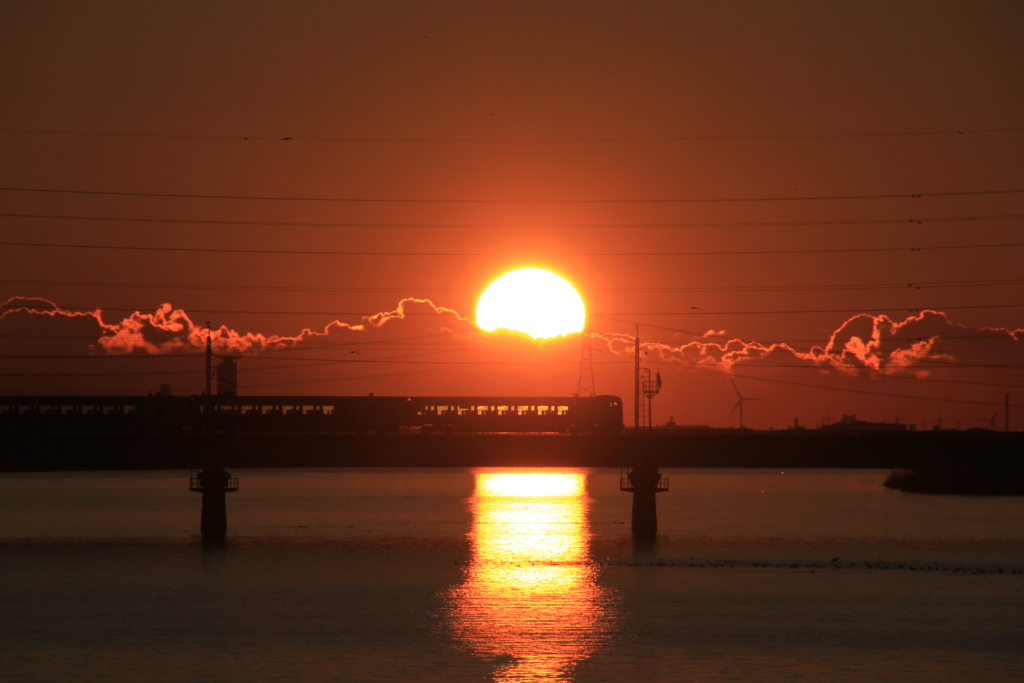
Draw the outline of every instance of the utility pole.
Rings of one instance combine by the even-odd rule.
[[[206,366],[205,389],[205,396],[212,396],[212,334],[209,320],[206,324],[207,329],[206,352]]]
[[[634,423],[634,434],[639,436],[640,432],[641,385],[640,358],[640,348],[639,325],[635,324],[636,333],[635,342],[635,378]]]

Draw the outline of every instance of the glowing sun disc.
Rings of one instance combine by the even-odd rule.
[[[546,338],[583,331],[586,313],[583,301],[571,284],[562,277],[542,269],[528,268],[510,272],[502,276],[489,285],[478,301],[476,318],[478,326],[487,332],[502,328],[523,332],[535,338]]]

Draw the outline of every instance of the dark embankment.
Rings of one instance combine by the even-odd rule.
[[[422,435],[286,434],[282,433],[226,435],[176,434],[68,434],[18,433],[2,435],[0,471],[134,470],[199,468],[211,463],[231,468],[299,467],[465,467],[469,466],[520,467],[620,467],[644,463],[664,467],[862,468],[983,472],[1006,472],[1016,467],[1024,448],[1024,433],[977,432],[839,433],[804,431],[703,430],[676,434],[592,436],[486,434]]]
[[[970,468],[964,466],[944,467],[928,467],[916,470],[900,470],[892,472],[885,482],[885,486],[904,492],[919,493],[966,495],[1024,495],[1024,468],[1019,466]]]

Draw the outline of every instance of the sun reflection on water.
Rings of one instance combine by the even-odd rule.
[[[596,583],[596,572],[588,555],[589,532],[586,514],[586,475],[582,473],[478,472],[473,499],[472,557],[464,582],[452,591],[449,617],[455,638],[476,654],[502,662],[495,673],[495,681],[564,680],[577,663],[597,651],[611,636],[614,616],[610,592]]]

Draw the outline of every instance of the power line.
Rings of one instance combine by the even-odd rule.
[[[826,291],[897,290],[916,290],[955,287],[1005,286],[1024,285],[1024,279],[1008,279],[871,283],[853,283],[830,285],[819,284],[698,287],[651,287],[599,288],[591,291],[606,293],[716,293],[725,292]],[[3,279],[3,284],[36,285],[72,287],[169,289],[211,291],[264,291],[309,293],[314,292],[337,293],[394,293],[428,289],[432,292],[452,293],[470,291],[465,289],[428,287],[424,286],[392,287],[323,287],[301,286],[243,285],[118,282]]]
[[[321,377],[311,380],[294,380],[271,383],[266,383],[247,385],[248,388],[263,388],[281,386],[287,386],[330,383],[389,377],[421,375],[431,372],[428,370],[407,370],[403,371],[355,375],[336,375],[329,377]]]
[[[473,199],[463,198],[429,199],[422,198],[308,197],[258,195],[231,195],[141,192],[1,187],[0,191],[36,193],[165,198],[313,202],[354,203],[441,204],[628,204],[755,203],[793,201],[869,200],[892,199],[914,199],[968,196],[986,196],[1024,193],[1024,189],[1011,189],[917,193],[759,197],[690,198],[602,199]]]
[[[446,350],[408,354],[404,356],[378,359],[324,358],[284,358],[269,356],[247,356],[246,360],[290,361],[295,363],[312,364],[391,364],[456,366],[518,366],[522,365],[573,366],[578,365],[578,359],[562,361],[527,361],[407,360],[428,355],[438,355]],[[943,363],[918,363],[906,369],[969,369],[1014,370],[1024,368],[1022,364],[1000,364],[966,363],[952,361]],[[96,356],[53,354],[24,355],[20,354],[0,354],[1,359],[36,360],[86,360]],[[755,368],[823,370],[842,370],[829,365],[766,363],[754,363]],[[741,361],[714,361],[686,366],[697,368],[712,366],[730,367],[747,366]],[[611,361],[595,361],[595,365],[626,365],[631,361],[624,359]],[[182,356],[167,356],[177,358],[198,358],[200,354],[189,354]],[[862,370],[871,370],[862,366],[854,366],[847,369]],[[267,369],[286,369],[292,366],[275,366]],[[106,358],[126,358],[130,356],[110,356]],[[140,356],[148,358],[161,358],[165,356]],[[16,376],[21,373],[14,372],[4,374]],[[53,375],[67,374],[59,371]],[[44,373],[23,373],[28,374],[48,374]],[[90,374],[103,375],[99,372]]]
[[[709,331],[702,332],[672,327],[642,323],[641,328],[681,333],[695,337],[695,341],[706,340],[717,342],[724,340],[729,341],[736,340],[743,341],[734,336],[726,334],[708,334]],[[985,339],[1013,339],[1008,330],[1002,333],[988,334],[981,333],[969,335],[937,335],[942,340]],[[776,339],[771,341],[757,342],[767,346],[778,344],[811,344],[815,346],[824,346],[828,344],[828,340],[816,339]],[[915,342],[926,341],[932,337],[890,337],[885,341],[904,341]],[[635,320],[604,315],[605,319],[629,325],[635,324]],[[870,313],[860,312],[864,315],[871,315]],[[745,343],[755,343],[749,341]]]
[[[283,136],[144,133],[47,129],[0,128],[0,132],[21,134],[154,139],[178,139],[247,142],[331,142],[354,143],[479,143],[538,142],[549,143],[566,142],[570,143],[591,142],[679,142],[844,139],[959,136],[981,134],[1015,133],[1024,131],[1024,127],[953,129],[918,131],[901,131],[844,133],[697,136],[619,136],[597,137],[544,136],[528,137],[432,137],[364,136]]]
[[[595,290],[599,291],[625,293],[736,293],[759,292],[799,292],[889,290],[917,290],[956,287],[1007,286],[1024,284],[1024,279],[1000,279],[996,280],[937,281],[874,283],[853,283],[829,285],[819,284],[785,285],[748,285],[705,287],[684,287],[662,288],[653,287],[639,288],[626,288],[611,290]]]
[[[149,246],[99,245],[68,243],[49,243],[2,241],[0,245],[22,247],[130,251],[209,253],[373,257],[488,257],[496,254],[485,252],[440,252],[297,250]],[[677,251],[631,252],[560,252],[561,256],[602,257],[652,257],[762,255],[833,254],[848,253],[912,252],[1023,247],[1024,242],[1011,243],[885,247],[796,249],[758,250]],[[502,252],[507,256],[537,256],[550,255],[550,252]]]
[[[15,218],[109,222],[153,223],[160,224],[262,226],[289,227],[313,227],[427,229],[483,229],[499,227],[494,223],[378,223],[356,222],[314,222],[190,219],[139,217],[120,217],[85,215],[18,213],[4,212],[0,218]],[[708,229],[713,228],[735,228],[812,227],[858,225],[894,225],[1009,220],[1024,219],[1024,214],[1000,214],[942,217],[860,219],[762,222],[660,223],[593,223],[565,224],[558,226],[564,228],[599,229],[676,228]]]
[[[716,315],[763,315],[844,313],[854,313],[870,315],[866,308],[876,311],[893,311],[919,313],[926,310],[932,310],[939,312],[946,310],[972,310],[1024,308],[1024,303],[1017,304],[989,304],[977,305],[905,307],[867,307],[851,309],[795,309],[773,310],[719,311],[704,310],[628,312],[603,313],[587,312],[591,316],[623,321],[622,316],[693,316]],[[187,309],[186,314],[286,315],[307,316],[357,316],[370,317],[390,313],[378,311],[302,311],[221,309]],[[95,310],[140,312],[146,307],[104,306],[77,306],[68,305],[59,307],[64,310],[90,312]],[[437,312],[403,312],[403,316],[436,316],[441,314]],[[20,304],[6,304],[0,304],[0,308],[19,309],[33,307]]]
[[[991,406],[1002,406],[1003,402],[993,402],[932,396],[927,396],[897,393],[893,393],[846,387],[831,386],[824,384],[819,385],[772,378],[751,376],[706,369],[705,372],[733,376],[740,379],[774,383],[820,390],[876,396],[890,398],[900,398],[924,401]]]
[[[661,312],[638,312],[601,314],[592,312],[587,314],[597,317],[630,316],[677,316],[722,315],[755,315],[770,314],[774,315],[791,314],[838,313],[854,313],[870,315],[866,309],[877,311],[894,311],[914,313],[918,313],[928,310],[939,312],[950,310],[972,310],[1018,308],[1024,308],[1024,303],[1019,304],[1003,304],[956,306],[927,306],[910,308],[906,307],[865,307],[854,309],[817,309],[783,310],[739,311],[726,311],[696,310]],[[613,318],[621,322],[624,318]]]

